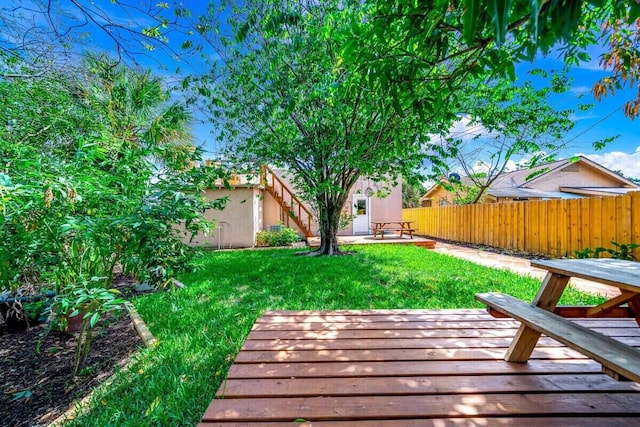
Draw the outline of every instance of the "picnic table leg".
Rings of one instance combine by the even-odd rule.
[[[548,272],[532,304],[543,309],[553,312],[560,298],[571,277],[556,274]],[[521,324],[510,346],[505,355],[504,360],[510,362],[526,362],[530,357],[539,339],[541,333],[522,324]]]
[[[633,312],[636,321],[640,326],[640,295],[637,295],[628,301],[628,305],[631,309]]]

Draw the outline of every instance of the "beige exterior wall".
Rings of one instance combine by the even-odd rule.
[[[436,207],[446,205],[450,205],[454,203],[454,195],[446,190],[439,185],[434,189],[432,190],[428,197],[428,200],[422,200],[421,205],[423,207]]]
[[[522,187],[529,189],[550,192],[559,192],[561,187],[621,187],[620,181],[611,176],[606,173],[583,162],[568,165],[562,170],[551,173],[532,180]],[[436,207],[446,205],[454,204],[454,195],[440,186],[438,186],[429,192],[427,199],[423,199],[421,203],[421,207]],[[499,203],[513,201],[513,197],[495,197],[485,193],[485,195],[481,198],[480,203]]]
[[[304,236],[304,232],[298,227],[296,223],[285,215],[277,201],[268,192],[263,191],[263,197],[262,204],[263,212],[262,216],[265,230],[269,230],[270,226],[282,224],[297,231],[302,239]],[[318,227],[317,222],[313,221],[311,228],[315,234]],[[305,204],[308,210],[310,208]]]
[[[620,182],[596,169],[584,163],[580,162],[566,167],[565,169],[536,180],[529,185],[525,185],[526,187],[538,190],[547,191],[559,191],[559,187],[617,187],[621,186]]]
[[[389,194],[383,198],[374,196],[370,197],[370,221],[395,220],[401,220],[402,214],[402,192],[401,179],[398,184],[388,189]],[[265,191],[264,202],[264,218],[265,230],[270,225],[274,225],[282,223],[298,231],[303,236],[302,232],[292,220],[287,222],[287,218],[282,216],[280,205]],[[348,215],[352,215],[353,198],[353,194],[357,193],[364,194],[367,188],[371,188],[372,190],[383,189],[383,183],[375,183],[369,179],[364,178],[360,178],[354,186],[349,196],[342,213]],[[276,171],[283,182],[295,193],[295,189],[290,179],[284,171]],[[317,214],[314,212],[314,220],[311,228],[314,235],[319,235],[319,226],[317,220]],[[338,235],[353,235],[353,228],[351,222],[346,228],[339,231]],[[313,212],[307,204],[304,205]]]
[[[211,200],[226,196],[230,197],[223,211],[210,209],[205,214],[206,219],[217,221],[217,227],[207,235],[199,235],[189,244],[215,248],[230,248],[251,247],[255,246],[255,234],[263,228],[262,217],[262,204],[260,200],[260,190],[255,187],[236,187],[231,190],[223,189],[208,189],[205,195]]]
[[[199,235],[189,244],[215,248],[254,247],[256,232],[263,230],[268,230],[269,226],[283,224],[298,231],[301,237],[305,236],[295,223],[283,213],[279,204],[267,191],[256,185],[251,185],[255,180],[247,182],[242,176],[232,183],[238,185],[231,190],[220,188],[208,190],[206,196],[210,199],[228,196],[229,200],[224,210],[220,211],[212,210],[207,211],[205,215],[207,219],[217,221],[218,226],[208,236]],[[388,196],[384,197],[378,197],[374,194],[369,199],[369,221],[402,220],[402,190],[401,181],[398,184],[387,189]],[[348,198],[344,212],[351,216],[353,204],[353,193],[364,194],[367,188],[375,190],[383,188],[382,184],[374,184],[371,180],[362,179],[357,182]],[[317,221],[317,214],[313,213],[315,220],[311,228],[314,235],[319,235],[319,227]],[[340,235],[353,235],[353,227],[350,223],[347,228],[339,232]],[[280,175],[281,179],[295,192],[286,176]],[[186,235],[185,241],[189,239]]]
[[[396,185],[383,190],[383,184],[380,183],[376,184],[371,180],[364,178],[360,178],[354,186],[341,213],[347,215],[353,215],[354,194],[366,194],[367,187],[374,191],[378,188],[389,194],[384,197],[379,197],[374,194],[369,198],[369,223],[377,221],[398,221],[402,219],[402,186],[400,178]],[[339,231],[337,235],[354,235],[353,224],[349,223],[347,227]]]

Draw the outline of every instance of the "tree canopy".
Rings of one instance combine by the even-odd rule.
[[[432,164],[432,178],[441,181],[445,187],[457,195],[456,203],[477,203],[496,179],[511,167],[515,166],[514,160],[529,156],[528,167],[535,167],[539,162],[551,160],[564,145],[563,138],[575,125],[571,119],[574,109],[559,110],[553,107],[550,99],[568,91],[570,80],[556,73],[551,78],[548,86],[536,89],[530,81],[518,82],[499,80],[487,83],[481,82],[475,86],[473,92],[466,92],[456,96],[465,126],[464,130],[457,134],[450,134],[446,140],[434,138],[430,144],[444,145],[450,156]],[[446,180],[451,172],[461,174],[462,180]],[[532,73],[547,78],[545,71],[537,70]],[[588,109],[590,105],[577,105],[582,110]]]
[[[303,198],[313,205],[318,211],[322,244],[319,253],[328,254],[337,253],[336,237],[341,213],[351,189],[359,177],[366,176],[377,181],[390,180],[419,166],[423,156],[418,142],[425,129],[432,127],[434,132],[441,121],[425,122],[412,111],[409,105],[394,107],[394,98],[382,89],[364,86],[362,74],[354,67],[345,66],[341,52],[349,33],[349,21],[359,13],[357,5],[345,6],[343,2],[331,1],[314,4],[284,1],[268,1],[235,11],[230,20],[234,34],[220,41],[219,55],[225,61],[215,69],[215,84],[200,80],[215,101],[212,105],[212,117],[225,125],[220,138],[230,142],[233,153],[242,162],[259,161],[287,168]]]
[[[373,83],[389,88],[396,97],[411,96],[411,88],[417,85],[442,85],[442,94],[434,98],[434,108],[441,108],[448,94],[457,89],[467,76],[492,74],[515,79],[514,62],[530,60],[538,53],[547,54],[554,51],[562,55],[569,66],[589,58],[586,48],[595,44],[608,44],[610,50],[602,58],[602,65],[612,70],[612,75],[594,87],[594,95],[598,98],[626,84],[634,85],[638,77],[640,3],[633,0],[513,0],[509,1],[479,0],[415,2],[408,0],[373,0],[365,3],[364,18],[353,27],[353,39],[345,48],[346,57],[353,63],[365,68],[367,78]],[[638,99],[626,105],[627,116],[634,117]],[[435,71],[444,67],[448,72]]]
[[[216,205],[203,200],[199,191],[215,178],[213,168],[192,168],[193,163],[202,155],[200,151],[187,144],[189,115],[183,104],[170,102],[169,93],[161,87],[160,80],[143,71],[130,70],[105,58],[93,58],[73,73],[43,72],[11,58],[4,65],[8,68],[17,67],[19,77],[0,79],[0,95],[11,101],[0,104],[0,120],[7,125],[0,128],[0,206],[2,225],[0,229],[0,289],[13,290],[22,282],[55,283],[59,292],[66,285],[84,286],[88,283],[108,287],[117,262],[139,279],[158,284],[164,284],[189,257],[175,225],[182,224],[193,233],[205,229],[210,225],[199,217],[208,206]],[[159,160],[164,166],[163,174],[158,171]]]

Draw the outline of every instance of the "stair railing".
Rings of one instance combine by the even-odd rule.
[[[297,197],[293,193],[285,183],[267,166],[263,164],[261,177],[262,183],[267,191],[271,194],[281,207],[281,220],[287,227],[292,219],[304,233],[306,237],[314,237],[311,230],[313,217],[311,213]]]

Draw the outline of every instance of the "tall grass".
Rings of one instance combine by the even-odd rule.
[[[231,251],[208,253],[202,256],[200,271],[179,278],[188,287],[169,293],[158,293],[138,298],[134,304],[159,342],[157,348],[141,350],[127,370],[119,372],[109,386],[100,388],[93,398],[88,412],[75,421],[76,425],[106,425],[129,426],[160,425],[196,425],[209,404],[254,322],[266,310],[306,310],[418,308],[425,309],[483,307],[474,298],[475,292],[498,291],[508,293],[524,300],[532,300],[539,286],[540,280],[522,277],[510,272],[485,267],[411,246],[383,245],[368,245],[348,248],[353,254],[340,257],[299,257],[294,250]],[[564,294],[562,304],[591,304],[601,300],[572,290]]]

